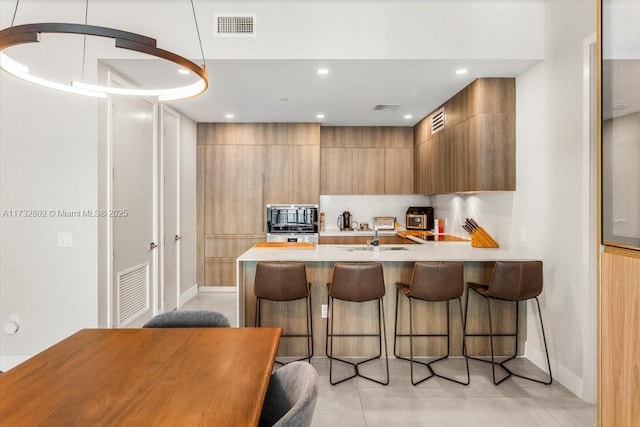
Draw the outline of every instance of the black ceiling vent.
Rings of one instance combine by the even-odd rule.
[[[378,104],[373,107],[374,112],[375,111],[397,111],[401,105],[397,104]]]
[[[431,119],[431,134],[434,134],[444,129],[445,125],[445,114],[444,107],[439,110],[439,111],[435,112]]]
[[[256,14],[240,14],[232,13],[222,14],[214,14],[215,22],[215,36],[222,37],[254,37],[256,34]]]

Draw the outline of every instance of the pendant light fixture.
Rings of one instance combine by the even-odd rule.
[[[199,95],[208,88],[208,78],[199,30],[193,0],[190,0],[202,58],[202,66],[177,54],[157,47],[155,39],[134,33],[100,26],[87,25],[88,5],[88,0],[85,4],[85,24],[69,23],[36,23],[13,26],[20,1],[16,0],[16,5],[11,26],[0,31],[0,68],[9,73],[26,81],[54,89],[71,93],[102,98],[106,98],[107,94],[158,97],[158,101],[169,101],[183,99]],[[197,82],[186,85],[166,88],[134,89],[96,85],[87,83],[83,81],[73,81],[69,84],[60,83],[30,74],[28,67],[14,60],[5,54],[5,50],[13,46],[39,42],[42,34],[72,34],[85,36],[85,41],[83,51],[83,75],[84,73],[84,59],[86,55],[86,36],[100,37],[114,39],[115,47],[144,54],[176,64],[182,73],[191,74],[197,78]]]

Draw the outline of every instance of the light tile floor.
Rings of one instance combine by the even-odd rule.
[[[312,425],[316,427],[361,426],[373,427],[380,426],[462,426],[466,427],[487,426],[495,427],[508,426],[526,427],[541,426],[585,427],[596,426],[596,407],[582,401],[557,382],[547,386],[516,378],[509,379],[497,387],[492,383],[490,365],[470,360],[471,384],[465,387],[436,377],[414,387],[410,382],[410,368],[408,362],[389,358],[390,385],[384,386],[359,378],[334,386],[329,385],[329,361],[325,358],[313,358],[312,363],[319,375],[319,394]],[[181,309],[209,309],[221,312],[229,318],[233,326],[237,326],[236,313],[237,301],[235,292],[217,292],[213,293],[201,293],[186,304]],[[464,359],[452,359],[437,366],[447,375],[456,375],[464,370]],[[509,366],[522,369],[525,374],[542,372],[526,359],[519,359]],[[383,372],[381,364],[377,361],[368,369],[372,376]],[[348,367],[334,364],[334,375],[349,374]]]

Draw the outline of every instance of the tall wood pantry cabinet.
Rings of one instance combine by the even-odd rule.
[[[295,204],[317,204],[319,200],[320,126],[314,123],[262,123],[240,124],[202,123],[198,125],[198,184],[197,228],[198,284],[206,286],[236,286],[236,258],[255,244],[266,239],[266,203]]]

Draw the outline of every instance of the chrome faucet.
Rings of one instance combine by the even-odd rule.
[[[379,246],[379,236],[378,225],[375,219],[374,218],[373,225],[374,233],[374,237],[372,241],[371,240],[371,245],[375,247]]]

